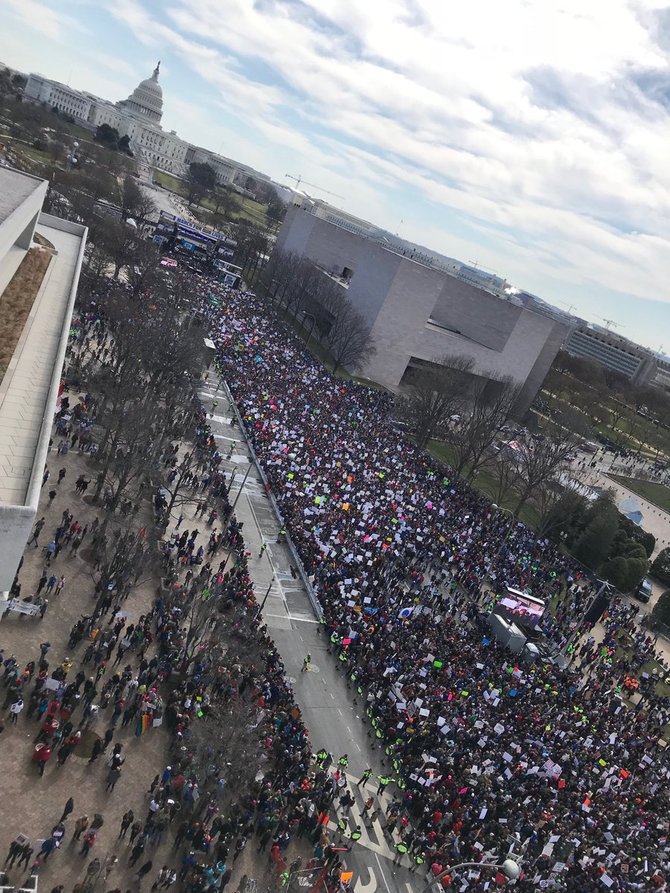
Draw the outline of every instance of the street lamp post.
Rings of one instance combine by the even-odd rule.
[[[244,488],[246,481],[253,466],[253,462],[252,458],[249,458],[249,464],[242,481],[235,499],[231,507],[230,517],[232,518],[235,509]]]
[[[227,492],[230,493],[232,489],[232,486],[237,475],[237,466],[233,471],[227,488]]]
[[[431,893],[433,885],[447,875],[465,868],[488,868],[502,872],[508,880],[517,880],[521,874],[521,868],[518,862],[513,858],[509,857],[500,864],[483,862],[466,862],[451,866],[446,868],[432,878],[426,885],[421,893]]]
[[[275,577],[273,576],[262,601],[257,611],[254,619],[256,619],[261,615],[266,603],[268,597],[275,579]]]

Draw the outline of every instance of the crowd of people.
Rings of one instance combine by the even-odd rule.
[[[408,824],[408,851],[438,874],[452,863],[503,858],[510,848],[522,856],[525,889],[558,888],[573,891],[663,889],[668,870],[668,768],[660,742],[668,705],[650,686],[634,710],[620,699],[625,669],[616,657],[616,629],[602,643],[571,641],[594,588],[583,572],[549,542],[500,513],[441,464],[389,426],[389,398],[366,387],[330,376],[254,296],[221,289],[212,327],[221,368],[282,513],[283,520],[319,598],[333,651],[366,701],[372,735],[383,740],[394,767]],[[505,586],[527,591],[556,607],[543,615],[542,631],[558,648],[569,645],[569,667],[543,661],[524,667],[495,644],[480,626],[480,607],[490,590],[501,595]],[[624,627],[635,624],[624,605],[610,616],[625,615]]]
[[[390,398],[362,386],[330,376],[253,296],[215,287],[220,301],[207,310],[220,365],[282,513],[282,534],[290,536],[319,599],[328,646],[366,708],[370,736],[387,751],[389,774],[378,778],[377,794],[394,792],[385,822],[400,863],[440,875],[444,886],[464,884],[449,874],[450,864],[500,862],[512,851],[525,869],[518,889],[664,890],[668,871],[668,770],[661,743],[669,706],[640,668],[655,652],[629,605],[615,601],[606,615],[602,636],[574,637],[594,587],[551,543],[503,514],[389,425]],[[138,738],[164,723],[171,735],[171,759],[150,784],[146,817],[125,812],[120,830],[138,881],[155,872],[154,890],[178,882],[191,893],[225,887],[248,845],[286,874],[310,863],[322,867],[337,887],[340,840],[354,844],[361,834],[345,820],[350,802],[342,772],[325,749],[314,755],[284,667],[256,604],[242,529],[231,508],[222,458],[203,411],[194,406],[195,440],[187,449],[174,444],[162,454],[169,483],[179,476],[196,517],[167,517],[168,493],[159,489],[152,498],[153,519],[163,535],[161,587],[151,606],[129,623],[132,589],[147,552],[146,529],[105,534],[67,509],[48,538],[45,517],[38,520],[29,549],[44,549],[44,569],[36,595],[21,592],[20,567],[12,595],[38,607],[35,623],[46,614],[49,599],[68,597],[61,553],[88,549],[99,576],[91,612],[71,630],[66,660],[52,661],[46,638],[35,662],[4,655],[5,706],[12,724],[33,723],[36,772],[43,776],[51,758],[62,767],[92,731],[91,765],[104,756],[106,792],[122,781],[126,755],[117,731],[131,726]],[[553,606],[540,621],[543,635],[571,659],[563,670],[554,662],[520,663],[496,644],[482,623],[482,612],[507,586],[529,592]],[[92,453],[96,396],[84,393],[71,412],[66,404],[55,422],[60,454],[77,447],[81,455]],[[73,327],[77,346],[104,363],[115,350],[99,308],[93,307]],[[14,840],[5,862],[39,871],[68,831],[69,808],[36,853],[28,840]],[[103,818],[81,814],[72,833],[88,859]],[[128,555],[128,570],[110,582],[105,555]],[[492,877],[485,869],[469,874],[467,889],[484,890]],[[640,678],[635,706],[621,698],[633,674]],[[93,855],[87,877],[113,870]],[[326,829],[338,806],[339,840]],[[170,841],[173,847],[159,871],[158,851]],[[80,474],[73,487],[81,499],[89,482]],[[141,493],[122,515],[140,513]],[[56,488],[68,485],[60,469]],[[379,810],[370,795],[365,810]],[[624,634],[630,650],[618,648]]]
[[[314,766],[310,743],[281,661],[256,605],[241,526],[232,512],[225,476],[220,469],[222,456],[208,427],[206,415],[197,402],[192,408],[195,428],[191,445],[170,444],[160,456],[169,482],[182,473],[184,515],[167,517],[165,493],[159,488],[151,502],[158,532],[164,531],[159,553],[161,584],[150,608],[133,620],[133,591],[142,570],[151,564],[146,529],[76,521],[72,510],[65,510],[50,537],[48,516],[38,518],[27,555],[43,555],[45,569],[34,594],[22,590],[20,565],[11,595],[25,603],[49,604],[43,594],[64,599],[65,575],[50,585],[51,569],[76,558],[90,562],[97,573],[87,612],[70,629],[66,659],[53,658],[66,644],[43,641],[38,660],[26,661],[0,651],[7,714],[11,722],[34,730],[33,771],[47,783],[53,766],[64,767],[74,752],[84,749],[90,769],[102,766],[105,795],[123,786],[126,749],[119,736],[148,736],[163,723],[170,734],[171,762],[149,784],[146,815],[124,814],[118,838],[128,844],[127,867],[135,870],[135,881],[156,873],[153,889],[178,885],[191,893],[225,887],[253,835],[276,874],[318,859],[329,880],[337,882],[339,859],[318,819],[321,808],[335,796],[328,775]],[[32,840],[19,835],[8,848],[5,870],[40,874],[66,839],[77,842],[87,877],[76,889],[85,889],[125,867],[121,853],[108,864],[97,856],[95,846],[105,816],[73,813],[76,792],[53,829],[38,828]],[[56,417],[55,430],[63,439],[59,455],[79,443],[80,456],[91,451],[79,434],[95,431],[96,396],[86,393],[70,408],[68,399]],[[98,305],[73,323],[74,347],[102,363],[115,349]],[[73,484],[73,505],[85,493],[82,474]],[[171,847],[161,868],[157,858],[161,847]],[[66,474],[59,474],[58,487],[66,487]],[[313,840],[295,845],[309,831]],[[237,886],[245,893],[245,875]]]

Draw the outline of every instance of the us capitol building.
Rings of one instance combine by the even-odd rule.
[[[269,177],[244,165],[183,140],[173,131],[167,132],[162,129],[163,93],[159,80],[160,61],[150,77],[142,80],[127,99],[114,103],[86,92],[79,91],[38,74],[30,73],[24,91],[25,98],[46,105],[72,117],[78,123],[94,131],[101,125],[106,124],[118,131],[120,137],[128,135],[130,148],[137,158],[151,166],[179,175],[184,175],[192,162],[208,163],[216,171],[218,183],[246,187],[248,179],[269,181]]]

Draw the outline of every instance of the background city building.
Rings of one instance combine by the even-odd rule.
[[[117,130],[120,137],[128,136],[130,149],[137,158],[153,167],[183,177],[193,161],[212,165],[220,184],[247,189],[250,180],[270,181],[268,176],[249,167],[181,139],[174,131],[163,131],[161,124],[163,109],[163,92],[159,82],[160,68],[159,62],[151,76],[141,81],[127,98],[115,103],[86,92],[76,90],[38,74],[30,73],[23,93],[26,98],[46,105],[72,117],[77,123],[94,131],[100,126],[105,124]]]
[[[12,284],[27,268],[34,272],[22,292],[22,307],[27,316],[5,369],[0,368],[0,598],[9,590],[35,521],[49,445],[53,416],[58,400],[62,369],[86,240],[87,228],[41,212],[48,182],[11,169],[0,167],[0,309],[12,290]]]
[[[473,361],[473,375],[493,381],[508,377],[521,389],[515,414],[527,411],[568,331],[564,322],[528,309],[502,288],[488,287],[430,261],[427,254],[400,253],[379,238],[340,224],[334,215],[324,216],[322,208],[290,207],[278,236],[277,248],[309,259],[347,290],[347,297],[365,317],[377,351],[360,371],[362,375],[395,390],[412,381],[413,371],[449,358],[464,357]]]
[[[651,381],[657,374],[657,358],[648,350],[613,332],[583,323],[571,331],[565,342],[564,349],[572,355],[594,360],[607,369],[619,373],[629,379],[633,384],[642,385]]]
[[[657,356],[657,369],[656,376],[651,383],[658,387],[670,391],[670,358],[669,358],[661,354]]]

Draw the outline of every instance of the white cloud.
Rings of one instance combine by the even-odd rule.
[[[52,40],[61,41],[74,32],[80,34],[87,32],[77,18],[66,13],[61,8],[57,11],[48,5],[37,0],[5,0],[5,4],[13,16],[35,31]]]
[[[585,304],[592,286],[669,302],[670,215],[669,108],[655,100],[663,93],[642,88],[639,73],[668,82],[668,56],[661,43],[657,12],[668,5],[659,0],[563,0],[559,4],[473,0],[456,6],[436,0],[244,0],[199,0],[196,13],[188,0],[165,0],[159,7],[145,0],[103,0],[105,8],[141,42],[195,73],[220,98],[208,106],[197,98],[191,108],[166,94],[166,118],[188,139],[195,131],[203,144],[249,153],[241,157],[281,179],[287,169],[346,197],[342,205],[391,228],[403,216],[402,234],[458,256],[467,250],[523,287],[525,278],[582,286]],[[256,131],[258,143],[225,128],[227,111]],[[44,7],[38,0],[8,0],[31,22]],[[62,40],[62,24],[49,9],[40,27]],[[444,234],[437,223],[436,207],[443,210]],[[402,208],[391,191],[407,197]]]

